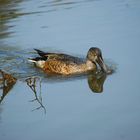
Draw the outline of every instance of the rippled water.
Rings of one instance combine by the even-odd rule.
[[[31,139],[35,140],[42,139],[57,140],[55,139],[91,140],[110,140],[114,139],[139,140],[140,136],[139,132],[140,128],[140,92],[139,85],[140,81],[139,76],[140,67],[139,63],[140,55],[139,56],[140,49],[139,45],[140,27],[140,1],[138,0],[85,0],[32,0],[1,0],[0,3],[0,139],[4,140],[13,139]],[[105,62],[116,72],[111,75],[107,76],[103,74],[95,75],[78,75],[75,77],[49,77],[41,71],[37,69],[26,60],[30,57],[38,56],[33,49],[36,48],[46,51],[57,52],[63,52],[84,58],[88,50],[92,45],[101,48]]]

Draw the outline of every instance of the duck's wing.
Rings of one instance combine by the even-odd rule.
[[[61,57],[60,53],[59,55],[55,53],[47,53],[42,51],[38,49],[34,49],[41,57],[42,58],[46,58],[46,60],[55,60],[59,58],[61,58]]]
[[[80,64],[84,62],[84,59],[78,57],[65,54],[60,54],[60,60],[64,61],[68,63],[71,63]]]
[[[69,55],[65,54],[53,53],[47,53],[37,49],[35,49],[40,56],[44,58],[47,58],[47,60],[57,60],[62,61],[66,63],[73,63],[80,64],[84,62],[84,60],[82,58],[76,57]]]

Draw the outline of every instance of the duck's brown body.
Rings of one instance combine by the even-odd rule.
[[[83,73],[97,69],[96,68],[96,66],[91,63],[91,66],[87,66],[86,63],[80,64],[72,62],[68,62],[66,63],[65,61],[59,60],[55,60],[51,61],[53,60],[48,60],[47,62],[46,60],[44,67],[42,68],[46,73],[53,74],[53,73],[67,75],[74,74]]]

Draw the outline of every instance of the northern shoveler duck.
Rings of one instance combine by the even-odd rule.
[[[90,48],[87,54],[87,56],[85,60],[83,60],[77,57],[72,56],[67,54],[51,53],[46,53],[40,50],[36,49],[34,50],[41,56],[39,57],[33,58],[29,58],[29,61],[34,63],[36,66],[40,68],[48,74],[59,74],[66,75],[75,74],[86,73],[92,71],[96,71],[98,67],[99,66],[103,72],[108,73],[109,73],[109,71],[106,65],[103,60],[101,50],[98,48],[93,47],[91,48]]]

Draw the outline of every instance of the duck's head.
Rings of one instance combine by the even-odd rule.
[[[93,48],[90,48],[87,54],[87,60],[91,61],[93,63],[100,66],[101,69],[106,73],[108,73],[108,69],[104,62],[103,58],[102,57],[102,53],[100,49],[95,47],[91,47]]]

